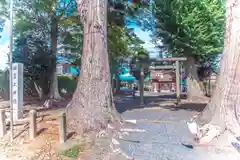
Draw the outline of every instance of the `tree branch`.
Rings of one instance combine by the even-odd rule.
[[[67,9],[72,2],[74,0],[70,0],[70,1],[64,8],[64,10]]]

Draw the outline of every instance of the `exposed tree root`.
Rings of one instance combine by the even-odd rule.
[[[53,100],[51,99],[47,99],[42,106],[44,108],[51,108],[52,106],[52,104]]]
[[[109,108],[99,108],[95,107],[91,108],[87,108],[81,107],[75,104],[74,106],[72,102],[68,104],[67,111],[67,118],[68,128],[70,131],[73,130],[81,136],[83,136],[87,134],[91,134],[97,137],[101,136],[104,132],[108,132],[108,125],[111,124],[116,131],[120,130],[121,123],[120,119],[116,113],[114,112],[109,112]]]

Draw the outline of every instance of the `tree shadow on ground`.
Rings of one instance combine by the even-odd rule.
[[[59,100],[54,100],[52,101],[52,105],[49,107],[42,107],[44,102],[45,101],[35,100],[25,102],[24,106],[28,106],[30,107],[26,107],[25,112],[27,112],[32,109],[36,110],[37,112],[41,112],[48,111],[52,110],[52,111],[61,109],[66,108],[66,107],[71,100],[73,98],[70,96],[61,97],[64,99]]]
[[[199,112],[203,110],[205,108],[206,104],[207,103],[183,103],[177,104],[176,97],[175,95],[165,94],[167,95],[149,96],[144,96],[144,105],[140,105],[140,98],[138,97],[132,98],[134,97],[121,95],[120,97],[116,98],[115,102],[116,108],[119,113],[122,113],[129,110],[139,109],[146,108],[153,108],[160,107],[158,108],[168,109],[172,111],[185,110],[191,111],[195,111]],[[181,99],[185,99],[187,98],[183,95],[182,94]]]

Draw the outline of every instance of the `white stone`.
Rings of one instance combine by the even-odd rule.
[[[110,124],[108,124],[108,128],[110,129],[114,129],[114,127]]]
[[[141,133],[142,132],[146,132],[146,130],[138,129],[128,128],[124,128],[119,130],[122,132],[137,132]]]
[[[189,130],[192,134],[197,134],[198,132],[198,127],[196,123],[194,122],[186,122]]]
[[[125,122],[136,124],[137,122],[137,120],[125,120]]]
[[[116,139],[112,138],[112,143],[115,145],[119,145],[120,144]]]

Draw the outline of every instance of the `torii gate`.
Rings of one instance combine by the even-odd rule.
[[[185,61],[188,59],[185,57],[175,57],[171,58],[151,58],[150,61],[153,62],[175,62],[175,67],[173,65],[173,68],[175,68],[176,77],[176,93],[177,103],[181,102],[180,101],[180,91],[181,93],[180,88],[180,63],[181,61]]]

